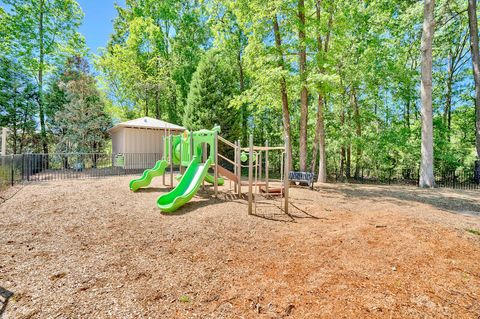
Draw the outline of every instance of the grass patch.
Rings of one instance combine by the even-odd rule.
[[[480,231],[473,229],[466,229],[467,232],[472,234],[475,235],[480,236]]]
[[[185,303],[189,303],[191,301],[189,297],[190,296],[183,295],[179,297],[179,301]]]

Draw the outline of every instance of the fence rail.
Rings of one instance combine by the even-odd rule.
[[[128,175],[141,173],[145,169],[153,167],[158,160],[162,159],[162,153],[128,153],[120,154],[98,153],[55,153],[53,154],[23,154],[0,156],[0,188],[26,181],[50,181],[68,179],[78,179]],[[418,170],[413,169],[391,170],[384,170],[363,168],[359,170],[350,177],[346,177],[346,172],[335,171],[328,179],[333,182],[345,182],[367,184],[393,184],[418,185]],[[436,186],[439,187],[470,190],[480,190],[480,161],[477,161],[475,168],[444,171],[435,173]],[[220,158],[221,164],[230,169],[231,163]],[[274,170],[269,175],[274,178]]]
[[[333,182],[344,182],[364,184],[388,184],[411,185],[419,185],[419,174],[418,170],[406,169],[388,169],[384,170],[380,169],[370,169],[362,168],[351,176],[347,176],[346,172],[335,171],[335,174],[329,176],[329,180]],[[436,187],[443,188],[448,188],[470,190],[480,190],[480,162],[475,167],[452,170],[435,171],[435,181]]]
[[[50,181],[66,179],[73,179],[96,178],[110,176],[117,176],[142,173],[145,169],[153,167],[158,160],[162,159],[161,153],[135,153],[117,154],[95,153],[56,153],[54,154],[24,154],[0,156],[0,187],[16,184],[25,181]]]

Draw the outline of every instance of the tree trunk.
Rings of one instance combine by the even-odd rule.
[[[247,143],[248,139],[248,130],[247,105],[246,103],[242,103],[240,110],[241,112],[242,134],[241,138],[243,143]],[[245,78],[243,65],[242,60],[242,52],[241,45],[240,43],[240,48],[237,55],[237,62],[239,70],[239,82],[240,94],[244,92],[245,88]],[[241,38],[241,33],[240,36]]]
[[[345,175],[347,179],[347,181],[351,179],[351,145],[349,142],[346,148],[346,162]]]
[[[145,89],[145,116],[147,116],[148,118],[149,114],[148,101],[148,91],[149,90]]]
[[[48,154],[48,145],[46,131],[45,118],[43,100],[43,82],[44,60],[44,25],[43,27],[44,19],[44,0],[40,0],[39,3],[39,57],[38,80],[38,94],[39,116],[41,132],[41,140],[44,154]]]
[[[155,111],[156,119],[160,119],[160,112],[159,101],[159,97],[158,88],[157,88],[155,96]]]
[[[444,118],[443,120],[444,124],[447,128],[447,134],[449,142],[450,140],[451,116],[452,91],[453,82],[454,70],[454,59],[452,55],[450,53],[449,59],[448,76],[446,86],[446,94],[444,112],[443,116]]]
[[[300,101],[300,120],[299,143],[300,171],[306,171],[307,167],[307,137],[308,115],[308,93],[306,85],[306,64],[305,21],[305,9],[304,0],[298,0],[298,8],[299,28],[298,32],[299,42],[299,72],[301,84]]]
[[[13,154],[17,154],[17,143],[18,133],[17,122],[18,124],[17,113],[18,108],[17,101],[17,96],[18,92],[16,86],[15,86],[13,94],[13,108],[14,112],[13,119],[12,135],[13,139]]]
[[[289,111],[287,89],[286,81],[283,74],[280,79],[280,89],[282,104],[283,124],[284,128],[284,132],[285,138],[289,141],[287,150],[288,154],[290,167],[289,169],[292,170],[293,164],[292,158],[291,133],[290,116]],[[273,25],[275,40],[276,47],[278,56],[278,65],[285,71],[283,52],[280,31],[278,21],[276,14],[275,13],[273,20]],[[288,174],[288,172],[285,173]]]
[[[345,175],[344,176],[345,170],[345,164],[346,152],[345,145],[346,144],[342,143],[341,150],[340,173],[341,180],[343,180]],[[340,126],[343,130],[345,122],[345,111],[342,106],[342,108],[340,116],[340,122],[341,126]]]
[[[357,180],[359,178],[361,165],[362,165],[362,149],[360,144],[359,146],[359,141],[361,138],[362,134],[361,121],[360,114],[360,110],[358,102],[356,93],[355,88],[352,88],[352,103],[354,107],[354,112],[356,128],[356,135],[357,139],[356,148],[356,160],[354,176]]]
[[[423,29],[421,43],[421,101],[422,107],[421,111],[422,119],[422,138],[421,157],[420,174],[419,187],[434,187],[434,171],[433,167],[434,163],[433,144],[433,121],[432,98],[432,45],[434,34],[434,29],[435,25],[434,14],[435,0],[425,0],[424,5],[424,16]]]
[[[480,63],[479,46],[478,29],[478,25],[476,11],[476,0],[468,0],[468,12],[469,22],[470,38],[472,61],[474,77],[475,87],[475,99],[476,121],[476,144],[477,158],[480,158]]]
[[[318,94],[317,108],[316,129],[314,143],[312,153],[312,161],[311,170],[313,174],[316,167],[317,157],[318,152],[320,156],[318,177],[317,181],[321,183],[325,183],[327,178],[326,169],[326,160],[325,139],[324,116],[324,101],[323,96],[320,94]]]
[[[319,163],[319,172],[317,181],[321,183],[327,183],[327,169],[326,146],[325,139],[324,116],[324,106],[327,103],[323,102],[320,106],[320,100],[319,105],[320,109],[319,114],[320,119],[318,123],[319,129],[318,127],[319,135],[319,154],[320,158]]]
[[[324,105],[326,105],[321,90],[319,90],[317,104],[316,128],[315,133],[315,139],[312,154],[312,172],[316,171],[315,170],[317,158],[317,151],[320,153],[318,177],[317,182],[324,183],[327,181],[327,172],[326,151],[325,138],[324,115]],[[331,30],[333,22],[333,9],[330,13],[328,24],[328,31],[326,36],[324,49],[322,46],[322,40],[320,27],[317,30],[317,61],[320,72],[323,72],[323,54],[327,53],[329,44]],[[321,19],[321,10],[322,0],[316,0],[316,18],[318,25],[320,25]]]
[[[341,148],[341,152],[340,169],[340,180],[343,181],[345,176],[345,152],[346,154],[345,148],[343,145]]]
[[[411,111],[410,110],[411,106],[411,102],[409,99],[406,104],[406,112],[405,116],[406,124],[407,128],[410,128],[410,115]]]

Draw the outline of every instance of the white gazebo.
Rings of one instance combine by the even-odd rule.
[[[120,123],[109,129],[109,133],[112,139],[112,154],[116,155],[121,154],[124,158],[124,166],[127,168],[147,168],[152,165],[154,165],[156,160],[160,159],[163,154],[163,136],[170,134],[179,134],[183,132],[185,128],[165,121],[148,117],[140,118]]]

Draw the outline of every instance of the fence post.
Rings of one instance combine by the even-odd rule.
[[[31,155],[29,154],[27,154],[27,158],[26,156],[28,162],[27,165],[27,181],[30,181],[31,163]]]
[[[10,164],[11,168],[11,186],[14,186],[14,156],[12,153],[11,158],[11,166]]]
[[[21,182],[23,182],[25,178],[24,179],[25,175],[25,170],[24,172],[25,166],[25,154],[22,153],[22,164],[21,168],[22,166],[21,171]]]
[[[214,162],[215,160],[214,167],[214,194],[215,198],[218,198],[218,133],[216,130],[214,133]]]
[[[480,184],[480,159],[475,161],[474,178],[475,182],[477,185]]]

